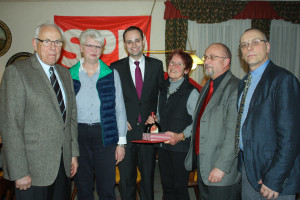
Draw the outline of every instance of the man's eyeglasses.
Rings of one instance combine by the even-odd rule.
[[[98,46],[89,44],[85,44],[85,47],[86,45],[87,49],[92,50],[92,49],[101,50],[102,46]]]
[[[256,40],[252,40],[250,43],[246,42],[242,43],[239,45],[241,49],[245,49],[249,47],[250,44],[251,47],[255,47],[259,45],[261,41],[262,42],[266,42],[266,40],[254,39]]]
[[[143,41],[142,40],[140,37],[139,39],[135,39],[134,41],[129,40],[124,42],[128,45],[132,45],[133,43],[138,44],[139,44]]]
[[[63,45],[63,41],[58,40],[52,41],[48,39],[46,40],[42,40],[38,38],[34,38],[37,40],[41,42],[42,42],[43,45],[48,47],[52,45],[53,44],[57,47],[61,47]]]
[[[203,59],[206,60],[210,60],[214,61],[218,58],[222,58],[225,59],[228,57],[224,57],[213,55],[203,55]]]

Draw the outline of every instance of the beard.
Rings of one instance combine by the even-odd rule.
[[[208,65],[204,65],[205,69],[205,73],[207,77],[208,76],[210,77],[214,74],[214,70],[212,66]],[[207,70],[206,67],[209,67]]]

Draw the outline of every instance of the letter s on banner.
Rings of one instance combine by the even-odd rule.
[[[80,35],[82,31],[80,30],[75,29],[71,29],[64,32],[64,37],[65,45],[64,43],[61,59],[61,64],[66,67],[70,67],[74,65],[79,61],[81,57],[80,53],[79,36]]]

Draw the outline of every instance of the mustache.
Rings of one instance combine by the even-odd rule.
[[[204,64],[205,69],[207,67],[213,68],[213,66],[206,64]]]

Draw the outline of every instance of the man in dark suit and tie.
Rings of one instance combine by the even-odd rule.
[[[56,63],[60,55],[63,42],[63,33],[61,29],[54,24],[42,24],[36,29],[35,36],[32,41],[34,49],[36,53],[28,59],[17,62],[7,67],[3,76],[0,89],[0,132],[3,143],[4,162],[3,166],[4,178],[15,182],[16,192],[16,199],[27,200],[65,200],[70,199],[70,177],[74,176],[78,168],[77,157],[79,154],[77,139],[77,116],[76,105],[71,76],[68,69],[61,66]]]
[[[157,109],[157,102],[159,86],[163,80],[163,66],[161,61],[156,59],[144,56],[142,53],[144,47],[145,41],[143,33],[141,29],[135,26],[131,26],[125,30],[123,36],[124,44],[129,56],[111,64],[111,67],[115,68],[119,73],[121,81],[128,122],[127,145],[125,152],[125,159],[119,164],[120,176],[120,190],[122,200],[131,200],[136,198],[136,188],[137,166],[141,173],[141,192],[140,196],[142,200],[154,200],[153,188],[155,160],[155,149],[153,144],[135,144],[130,141],[142,139],[142,134],[145,128],[145,122],[150,114]]]
[[[210,78],[201,90],[196,107],[194,115],[193,134],[189,151],[185,161],[185,166],[188,171],[192,170],[192,166],[193,156],[197,157],[198,182],[201,200],[236,200],[240,199],[239,184],[241,176],[237,169],[237,160],[234,153],[235,124],[237,116],[236,102],[239,79],[234,76],[230,71],[231,53],[228,47],[221,43],[214,43],[207,48],[204,55],[205,61],[204,65],[206,75]]]
[[[300,95],[300,87],[299,82],[295,76],[288,71],[276,65],[269,59],[270,45],[265,34],[261,31],[257,29],[250,29],[245,31],[240,40],[240,46],[242,57],[250,67],[250,73],[239,83],[238,103],[239,111],[236,130],[236,156],[240,149],[240,168],[242,172],[242,200],[255,200],[264,198],[269,199],[294,200],[296,193],[300,191]]]

